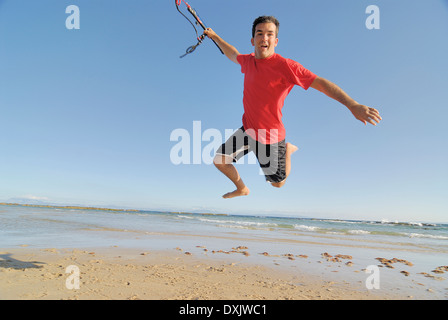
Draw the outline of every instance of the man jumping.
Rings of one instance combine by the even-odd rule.
[[[254,53],[245,55],[239,53],[237,49],[226,42],[211,29],[207,28],[203,33],[215,41],[230,60],[241,65],[241,72],[245,74],[243,99],[244,111],[242,122],[243,126],[239,129],[217,150],[214,160],[215,166],[235,184],[236,190],[222,196],[226,199],[249,194],[249,189],[243,182],[233,163],[249,152],[254,152],[265,175],[266,180],[273,186],[279,188],[283,186],[291,170],[291,155],[299,148],[285,141],[285,130],[282,120],[282,110],[285,98],[296,84],[306,90],[311,87],[323,93],[346,106],[356,118],[365,124],[369,123],[375,125],[382,119],[376,109],[359,104],[334,83],[316,75],[297,62],[283,57],[274,52],[278,42],[279,21],[273,16],[260,16],[253,22],[251,43],[254,47]]]

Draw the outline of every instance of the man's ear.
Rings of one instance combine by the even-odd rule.
[[[275,46],[275,48],[278,44],[279,39],[277,38],[276,37]]]
[[[252,46],[255,46],[254,42],[254,38],[251,38],[251,42]]]

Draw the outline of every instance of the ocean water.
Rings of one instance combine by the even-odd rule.
[[[263,241],[314,242],[336,243],[349,246],[353,245],[374,248],[379,246],[385,248],[424,252],[448,253],[448,224],[388,221],[367,221],[261,216],[253,216],[178,212],[128,211],[67,207],[47,207],[12,205],[1,205],[0,210],[0,248],[25,244],[37,247],[46,247],[51,244],[61,247],[70,247],[82,245],[93,246],[107,245],[109,237],[100,235],[102,230],[105,235],[110,231],[135,233],[142,235],[158,234],[162,235],[177,234],[181,235],[216,236],[236,235],[241,238]],[[87,234],[96,234],[93,238]]]
[[[392,289],[402,285],[405,278],[408,283],[404,290],[415,296],[430,294],[429,298],[448,298],[448,273],[442,274],[431,273],[436,267],[448,265],[448,224],[414,222],[337,220],[265,216],[250,216],[215,214],[196,214],[180,212],[126,211],[60,207],[42,207],[15,205],[0,205],[0,249],[17,248],[25,246],[32,248],[93,248],[102,247],[141,248],[145,250],[173,250],[177,247],[194,254],[212,256],[211,251],[228,251],[239,246],[248,246],[249,258],[239,255],[232,258],[290,268],[297,268],[323,276],[337,272],[348,280],[347,275],[360,282],[366,277],[361,271],[370,265],[381,265],[376,258],[380,257],[388,259],[397,258],[412,261],[413,267],[396,263],[394,270],[381,267],[383,286]],[[329,262],[321,255],[325,252],[333,256],[339,254],[352,256],[353,268],[345,267],[346,260],[338,263]],[[400,274],[401,269],[412,273],[410,278]],[[286,259],[285,254],[294,254],[294,259]],[[297,256],[306,254],[306,260]],[[426,278],[423,273],[434,275]]]

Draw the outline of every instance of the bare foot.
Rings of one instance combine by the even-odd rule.
[[[223,197],[224,199],[228,199],[240,196],[245,196],[249,195],[250,191],[247,187],[244,187],[244,188],[240,190],[241,189],[236,189],[235,191],[224,194]]]
[[[288,155],[290,155],[298,150],[298,147],[290,143],[286,143],[286,152],[290,154]]]

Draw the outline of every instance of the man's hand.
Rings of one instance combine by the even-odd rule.
[[[348,107],[349,109],[355,117],[357,119],[364,123],[367,126],[367,122],[371,124],[376,126],[376,123],[379,123],[382,119],[379,113],[376,109],[359,104],[355,104],[353,105]]]
[[[208,29],[205,29],[203,33],[210,38],[210,39],[215,40],[215,39],[217,35],[211,28],[206,28]]]
[[[217,43],[217,44],[226,56],[226,57],[237,64],[239,64],[238,60],[237,62],[237,57],[239,54],[238,50],[236,48],[229,44],[225,41],[210,28],[208,28],[204,30],[204,34]]]
[[[364,105],[359,104],[354,100],[347,94],[338,86],[330,81],[324,78],[317,76],[311,85],[311,87],[323,93],[339,102],[347,107],[351,111],[355,118],[359,120],[365,124],[370,123],[373,125],[380,122],[382,119],[377,110]]]

